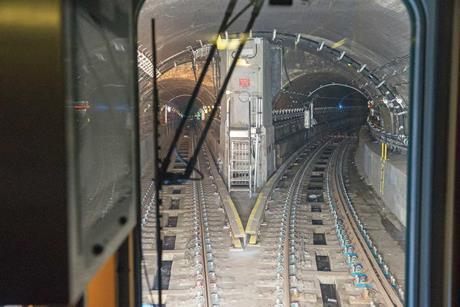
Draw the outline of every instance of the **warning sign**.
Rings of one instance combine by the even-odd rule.
[[[239,86],[242,88],[246,88],[250,87],[250,79],[248,78],[240,78],[239,81]]]

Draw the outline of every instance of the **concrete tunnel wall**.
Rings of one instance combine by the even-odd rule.
[[[384,187],[383,196],[380,192],[381,170],[380,145],[372,143],[365,129],[361,129],[358,148],[356,152],[355,159],[359,174],[364,177],[366,182],[371,185],[374,190],[383,200],[386,206],[397,218],[402,225],[406,226],[407,202],[406,198],[407,192],[407,173],[405,165],[400,157],[391,157],[385,162],[384,177]]]

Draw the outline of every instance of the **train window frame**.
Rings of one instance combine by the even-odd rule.
[[[99,27],[94,31],[106,31],[111,34],[116,32],[114,20],[117,18],[123,18],[124,23],[130,27],[126,29],[125,38],[127,42],[126,60],[127,60],[125,80],[128,103],[132,105],[131,114],[127,115],[127,120],[131,120],[132,130],[129,137],[130,164],[132,175],[128,180],[132,193],[128,199],[122,201],[122,205],[113,207],[96,223],[92,224],[87,231],[83,231],[81,214],[79,206],[78,173],[79,164],[76,157],[76,145],[73,141],[73,116],[68,111],[65,116],[66,123],[68,179],[69,222],[70,226],[69,237],[69,258],[71,285],[71,302],[75,301],[76,297],[87,287],[88,283],[96,274],[105,262],[117,252],[124,244],[130,234],[134,232],[134,255],[137,259],[138,245],[137,225],[140,218],[138,213],[140,209],[139,166],[139,135],[138,130],[139,120],[137,78],[136,44],[137,40],[137,22],[135,15],[138,1],[128,1],[122,9],[115,2],[110,10],[115,16],[113,20],[108,19],[100,22]],[[63,32],[73,38],[71,42],[66,40],[64,53],[67,59],[65,75],[66,101],[74,97],[76,71],[75,66],[76,61],[75,40],[75,24],[78,18],[75,13],[83,4],[76,0],[71,0],[64,10]],[[92,6],[88,10],[92,9],[97,10],[108,5],[99,0],[91,2]],[[120,289],[119,300],[123,301],[126,290]],[[135,298],[136,302],[140,302],[141,292],[137,291]],[[135,278],[139,279],[136,273],[141,270],[136,268]]]
[[[449,294],[452,284],[445,278],[452,267],[446,266],[449,256],[446,252],[452,243],[443,240],[445,234],[453,227],[452,223],[446,225],[444,220],[449,206],[445,188],[449,179],[447,169],[447,154],[449,150],[448,133],[449,111],[453,106],[449,101],[449,89],[442,81],[442,75],[450,75],[451,62],[449,29],[453,21],[452,6],[454,1],[447,1],[442,4],[433,0],[404,0],[411,19],[412,37],[411,56],[410,111],[410,138],[408,156],[408,189],[407,198],[408,224],[406,236],[406,294],[405,305],[410,307],[421,306],[448,305],[452,299]],[[440,52],[438,47],[444,43],[448,46]],[[436,253],[441,248],[445,253]],[[446,27],[438,27],[441,23]],[[442,269],[438,268],[440,262]]]

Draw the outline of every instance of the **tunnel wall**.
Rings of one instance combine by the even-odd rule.
[[[289,157],[293,153],[305,143],[306,139],[306,131],[302,130],[283,139],[278,141],[275,145],[276,155],[276,168],[283,164]]]
[[[391,157],[385,164],[384,177],[384,192],[382,197],[380,192],[381,168],[381,160],[379,150],[379,145],[371,143],[366,131],[361,130],[358,148],[356,152],[355,159],[359,174],[364,177],[366,182],[371,185],[375,192],[382,198],[385,205],[397,218],[402,225],[406,226],[406,206],[407,174],[405,169],[398,165],[400,161],[393,161]]]
[[[151,135],[150,135],[145,138],[141,139],[140,144],[140,167],[141,175],[144,175],[145,172],[149,162],[153,161],[153,139]]]
[[[363,120],[361,116],[357,115],[332,121],[318,125],[309,129],[302,128],[295,132],[287,134],[283,134],[282,137],[276,136],[275,137],[276,163],[276,167],[278,167],[288,159],[290,155],[307,142],[314,140],[319,137],[324,136],[330,133],[335,133],[339,131],[346,131],[359,129]]]
[[[222,161],[221,151],[219,138],[220,140],[220,120],[218,121],[214,120],[213,122],[206,138],[206,143],[215,161]],[[201,128],[204,129],[206,122],[203,121],[201,124]],[[218,165],[219,169],[219,171],[223,171],[220,169],[222,165]]]
[[[150,134],[143,134],[140,139],[139,145],[140,161],[140,170],[142,176],[146,175],[147,171],[151,172],[152,171],[151,167],[153,159],[153,137],[150,131]],[[167,125],[159,125],[159,141],[160,149],[163,155],[166,154],[166,151],[169,147],[171,142],[174,135],[175,130],[177,129],[179,124],[179,120],[169,122]]]

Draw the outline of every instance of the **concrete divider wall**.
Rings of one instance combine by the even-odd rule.
[[[142,172],[142,176],[148,163],[149,162],[153,160],[153,139],[151,135],[150,136],[140,140],[140,171]]]
[[[219,141],[220,132],[219,129],[220,127],[216,124],[214,124],[209,131],[206,140],[207,145],[213,156],[215,160],[220,159],[222,162],[222,157],[220,151],[221,149]],[[202,129],[204,128],[205,124],[203,121],[202,125]]]
[[[302,130],[297,132],[282,139],[275,143],[276,157],[276,168],[283,164],[290,156],[294,152],[303,145],[304,145],[306,141],[305,130]]]
[[[140,167],[141,175],[143,175],[146,170],[147,166],[153,161],[153,137],[150,131],[150,134],[146,134],[141,136],[139,144],[140,162]],[[159,126],[160,145],[161,151],[165,154],[168,148],[173,137],[174,133],[177,128],[179,124],[179,120],[175,120],[168,123],[168,125],[163,125]]]
[[[376,193],[382,198],[386,206],[398,219],[402,225],[406,226],[406,214],[407,202],[406,198],[407,188],[407,175],[404,169],[397,167],[390,157],[390,159],[386,161],[384,171],[384,189],[383,196],[380,192],[381,176],[381,161],[378,144],[371,144],[368,139],[360,137],[359,145],[355,157],[355,161],[360,175],[364,177],[367,183],[371,185]]]

